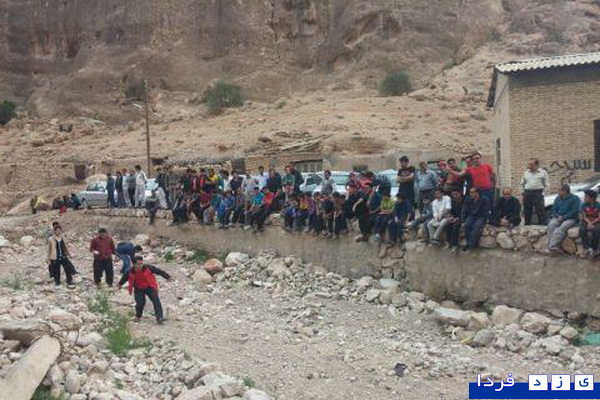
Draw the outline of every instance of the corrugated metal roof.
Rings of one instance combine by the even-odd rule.
[[[506,74],[516,74],[522,72],[567,67],[586,66],[600,64],[600,51],[591,53],[567,55],[543,58],[512,61],[495,65],[487,103],[488,107],[494,107],[496,85],[499,73]]]
[[[497,70],[502,73],[508,73],[534,70],[552,68],[587,65],[600,63],[600,52],[593,52],[595,53],[577,54],[534,59],[513,61],[496,65]]]

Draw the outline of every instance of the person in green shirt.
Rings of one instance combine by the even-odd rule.
[[[389,192],[380,194],[382,195],[381,202],[375,222],[375,240],[380,241],[383,239],[388,228],[389,224],[393,217],[393,213],[395,205],[395,200],[391,197]]]

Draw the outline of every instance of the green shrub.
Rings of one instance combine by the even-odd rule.
[[[209,112],[214,115],[219,114],[223,111],[224,108],[237,107],[242,106],[244,101],[242,91],[239,86],[222,81],[218,81],[214,86],[206,90],[203,98],[207,105]]]
[[[5,100],[1,103],[0,104],[0,125],[6,125],[10,120],[16,116],[16,104],[13,102]]]
[[[12,289],[16,291],[19,290],[23,290],[25,287],[25,285],[22,278],[18,275],[14,275],[11,279],[6,279],[1,281],[0,284],[5,287]]]
[[[165,253],[163,257],[165,262],[169,263],[174,261],[175,257],[172,251],[169,251]]]
[[[198,263],[203,263],[208,260],[211,256],[206,250],[200,249],[195,249],[194,252],[193,256],[186,258],[186,261],[194,261]]]
[[[380,85],[379,91],[382,96],[399,96],[409,92],[412,90],[411,86],[410,79],[407,73],[403,71],[389,72],[382,81]]]
[[[254,388],[256,386],[255,381],[251,378],[244,378],[243,381],[244,386],[248,387],[249,388]]]
[[[111,311],[109,300],[109,296],[108,292],[104,291],[98,291],[95,296],[93,300],[88,304],[88,308],[91,312],[102,315],[110,315]]]
[[[137,101],[141,101],[145,100],[146,88],[144,82],[140,80],[135,80],[127,83],[124,89],[124,93],[127,99]]]
[[[51,395],[51,393],[50,389],[46,387],[41,386],[36,389],[36,390],[31,398],[31,400],[64,400],[64,398],[62,395],[58,397]]]

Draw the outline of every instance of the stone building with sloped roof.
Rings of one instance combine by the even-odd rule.
[[[494,107],[493,133],[496,146],[496,163],[501,185],[517,189],[529,158],[539,158],[541,165],[550,173],[552,190],[556,190],[561,183],[577,183],[600,173],[600,52],[507,62],[495,66],[488,99],[488,107]]]

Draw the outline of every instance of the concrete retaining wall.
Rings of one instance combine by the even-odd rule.
[[[352,278],[359,278],[365,275],[398,279],[409,289],[421,291],[438,298],[451,298],[479,302],[489,301],[498,304],[504,304],[529,310],[564,311],[575,311],[600,317],[600,264],[596,261],[583,260],[575,257],[551,257],[539,253],[515,250],[483,249],[465,254],[453,255],[443,249],[427,247],[417,242],[408,242],[403,248],[382,246],[371,243],[355,243],[350,236],[333,241],[304,234],[290,234],[274,225],[257,234],[239,229],[220,230],[214,227],[201,226],[195,223],[173,227],[161,220],[153,227],[149,228],[146,219],[110,216],[108,210],[85,211],[91,216],[90,221],[98,226],[105,226],[125,237],[141,233],[160,236],[180,242],[191,248],[198,247],[217,253],[235,251],[257,254],[260,250],[273,249],[283,255],[297,255],[306,261]]]

